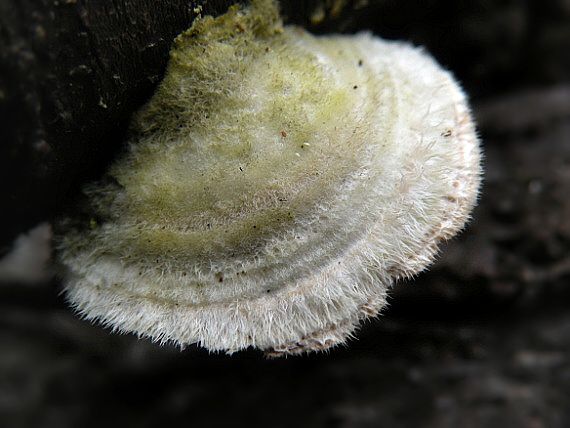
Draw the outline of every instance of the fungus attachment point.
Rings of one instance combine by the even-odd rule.
[[[84,317],[124,331],[183,346],[196,343],[210,350],[230,352],[252,347],[277,355],[325,349],[345,341],[364,318],[375,316],[384,305],[388,288],[397,278],[410,276],[424,269],[433,259],[440,241],[451,237],[463,226],[475,202],[480,180],[480,151],[465,96],[450,74],[439,67],[425,52],[405,44],[384,41],[369,34],[316,37],[296,28],[283,27],[274,2],[259,0],[246,9],[235,5],[223,16],[198,18],[190,29],[176,38],[166,74],[153,99],[134,116],[129,150],[114,163],[105,178],[87,188],[85,214],[63,222],[58,238],[59,260],[64,269],[64,286],[68,299]]]

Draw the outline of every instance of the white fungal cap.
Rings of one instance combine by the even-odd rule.
[[[196,343],[210,350],[232,352],[251,346],[276,354],[325,349],[345,341],[363,318],[375,316],[385,303],[387,290],[396,279],[420,272],[433,260],[439,241],[452,237],[465,223],[476,200],[480,179],[480,150],[465,96],[455,80],[422,50],[405,44],[384,41],[367,33],[350,36],[315,37],[297,28],[281,26],[274,2],[256,0],[249,9],[231,8],[224,16],[197,19],[192,28],[177,38],[165,78],[153,98],[135,117],[128,152],[115,163],[104,180],[87,188],[87,220],[69,221],[59,241],[59,259],[65,270],[65,288],[69,301],[88,319],[162,342],[171,341],[183,346]]]

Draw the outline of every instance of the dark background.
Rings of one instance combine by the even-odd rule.
[[[480,203],[466,232],[446,245],[431,271],[396,286],[383,316],[365,324],[349,345],[318,355],[269,360],[253,350],[231,356],[213,355],[194,347],[181,351],[110,332],[79,320],[64,304],[57,281],[34,284],[0,283],[0,427],[125,427],[246,425],[329,427],[570,427],[570,108],[570,4],[569,0],[513,1],[373,0],[369,1],[281,1],[286,19],[317,32],[352,32],[369,29],[386,38],[408,40],[424,46],[461,81],[471,97],[485,154],[485,179]],[[223,13],[230,1],[78,0],[0,0],[0,254],[9,250],[13,237],[42,221],[55,219],[71,204],[83,183],[99,175],[122,145],[131,115],[148,97],[163,74],[171,39],[191,24],[196,3],[204,4],[204,13]]]

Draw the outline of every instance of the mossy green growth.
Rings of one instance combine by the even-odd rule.
[[[211,16],[197,17],[190,29],[180,34],[174,41],[166,74],[153,98],[136,117],[134,124],[137,131],[152,132],[159,130],[169,133],[181,124],[180,118],[185,125],[193,127],[203,125],[203,120],[208,118],[208,113],[219,108],[220,102],[228,101],[229,91],[233,92],[243,78],[254,56],[261,54],[267,43],[278,41],[276,36],[283,32],[283,27],[274,1],[262,0],[255,0],[247,11],[238,5],[231,6],[225,14],[215,18]]]
[[[191,28],[175,39],[165,77],[152,99],[135,117],[130,152],[112,166],[110,174],[122,188],[114,201],[103,203],[105,212],[119,218],[124,227],[117,231],[124,239],[102,235],[97,239],[114,239],[118,248],[131,256],[155,254],[158,258],[213,256],[226,257],[228,252],[250,251],[269,235],[286,229],[301,214],[323,197],[339,176],[350,171],[351,160],[359,152],[348,144],[338,150],[335,143],[342,132],[337,129],[340,118],[347,116],[353,107],[350,101],[351,86],[338,84],[332,71],[320,64],[315,53],[299,47],[299,39],[313,38],[301,30],[283,27],[274,1],[258,0],[246,9],[235,5],[223,16],[198,18]]]

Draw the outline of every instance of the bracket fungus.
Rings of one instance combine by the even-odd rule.
[[[67,298],[82,316],[118,330],[184,346],[194,343],[213,351],[233,352],[253,346],[275,356],[324,349],[346,341],[364,318],[376,316],[386,302],[387,291],[396,279],[420,272],[434,259],[439,242],[453,236],[463,227],[475,203],[481,178],[479,145],[465,95],[451,75],[422,50],[401,42],[388,42],[370,34],[314,36],[301,29],[282,25],[275,1],[253,0],[249,7],[235,6],[219,17],[201,17],[174,41],[166,74],[152,99],[134,117],[128,146],[103,179],[85,188],[86,202],[81,214],[63,221],[57,244]]]

